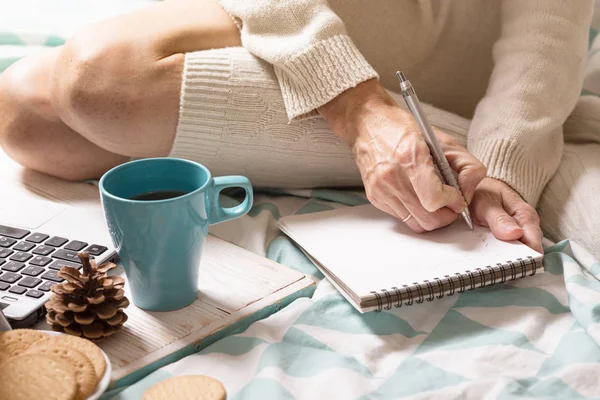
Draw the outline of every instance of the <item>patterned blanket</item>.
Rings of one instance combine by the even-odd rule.
[[[150,385],[174,375],[205,374],[223,381],[230,399],[375,399],[493,398],[497,399],[540,398],[568,399],[600,397],[600,268],[600,264],[575,243],[561,242],[546,249],[544,273],[488,288],[471,291],[431,302],[384,312],[360,314],[343,298],[303,254],[276,227],[276,219],[289,214],[315,212],[366,203],[362,194],[340,191],[316,190],[310,192],[293,192],[288,195],[259,195],[249,216],[213,227],[212,233],[312,276],[320,281],[313,297],[298,300],[274,315],[253,324],[244,332],[221,340],[194,355],[164,367],[113,397],[117,399],[138,399]]]
[[[319,279],[318,288],[312,298],[300,299],[274,315],[251,325],[245,332],[222,339],[198,353],[162,368],[119,393],[107,393],[103,398],[138,399],[147,387],[170,376],[199,373],[214,376],[225,384],[230,399],[371,399],[486,398],[505,399],[528,398],[600,398],[600,264],[575,243],[562,242],[546,248],[545,273],[501,285],[467,292],[429,303],[378,313],[358,314],[312,264],[277,228],[275,221],[282,216],[366,203],[362,193],[324,190],[259,194],[250,215],[211,228],[213,234]],[[60,45],[78,29],[88,23],[143,6],[152,0],[0,0],[0,72],[20,58],[44,47]],[[600,38],[592,28],[584,94],[600,94]],[[600,15],[594,18],[594,28],[600,26]]]

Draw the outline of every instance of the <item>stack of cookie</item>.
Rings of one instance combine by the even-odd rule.
[[[49,335],[39,331],[24,329],[19,329],[11,331],[0,333],[0,399],[5,400],[20,399],[85,400],[94,392],[97,385],[105,373],[106,365],[102,351],[93,343],[85,339],[68,335]]]

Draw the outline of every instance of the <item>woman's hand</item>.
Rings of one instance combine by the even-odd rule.
[[[419,128],[409,112],[398,106],[395,102],[376,81],[370,80],[346,91],[318,110],[328,122],[334,133],[348,144],[353,150],[369,201],[380,209],[402,220],[416,232],[430,231],[451,224],[466,206],[465,201],[470,202],[476,187],[485,176],[486,168],[452,137],[436,130],[441,145],[452,168],[458,174],[458,181],[465,198],[453,187],[443,184],[434,165],[430,151]]]
[[[540,220],[536,210],[523,200],[520,195],[503,182],[492,178],[484,178],[476,189],[471,204],[471,209],[474,222],[480,225],[489,227],[495,236],[501,240],[518,240],[535,250],[541,253],[543,252],[542,241],[542,231],[540,227]]]

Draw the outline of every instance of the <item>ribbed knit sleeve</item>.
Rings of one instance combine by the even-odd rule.
[[[560,0],[502,0],[502,33],[493,50],[494,66],[485,97],[477,105],[468,136],[468,149],[487,166],[489,176],[504,181],[520,194],[531,206],[536,204],[542,191],[560,163],[563,144],[562,125],[574,107],[581,90],[589,26],[592,14],[593,0],[564,1]]]
[[[378,75],[358,50],[349,36],[342,21],[329,7],[326,0],[218,0],[219,4],[231,15],[240,29],[242,44],[249,52],[273,65],[283,96],[289,120],[307,117],[316,114],[316,109],[330,101],[344,91]]]

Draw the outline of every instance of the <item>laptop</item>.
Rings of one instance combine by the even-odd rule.
[[[0,309],[14,328],[31,326],[45,315],[44,303],[51,297],[51,286],[64,280],[56,274],[63,265],[81,268],[77,254],[85,250],[99,263],[118,260],[107,229],[100,201],[98,188],[95,182],[68,182],[23,168],[8,158],[0,148]]]

